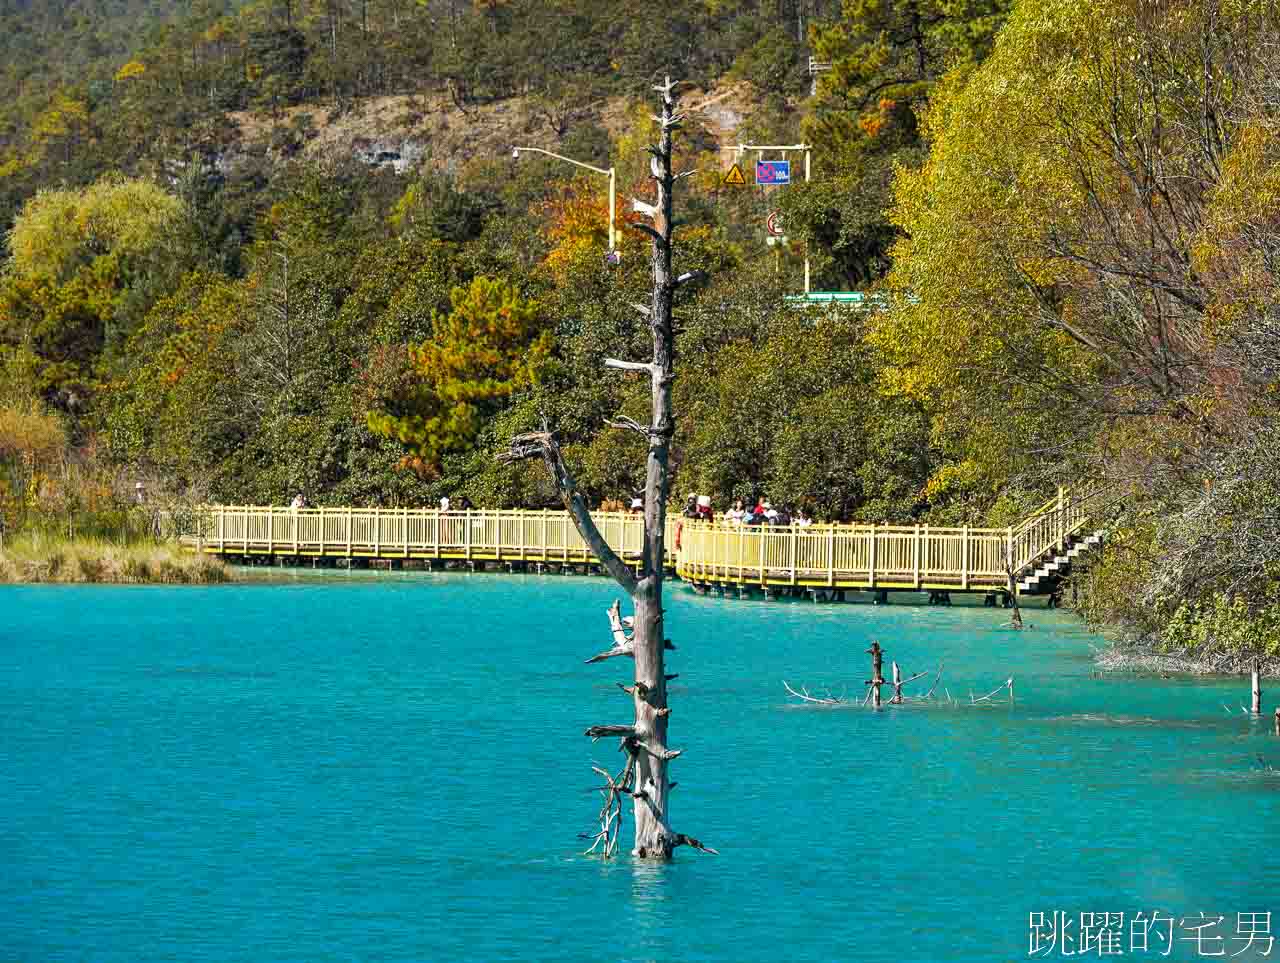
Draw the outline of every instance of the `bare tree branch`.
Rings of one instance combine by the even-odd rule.
[[[521,434],[512,439],[509,450],[499,455],[499,460],[508,461],[523,460],[541,455],[555,482],[563,504],[572,517],[579,532],[594,555],[620,585],[632,596],[636,592],[637,581],[630,568],[608,544],[596,525],[565,463],[553,433],[545,431]]]

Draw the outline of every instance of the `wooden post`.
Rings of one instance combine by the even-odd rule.
[[[968,556],[969,546],[969,528],[966,524],[962,529],[961,550],[961,581],[962,589],[967,589],[969,580],[969,560]]]
[[[1260,664],[1259,660],[1255,659],[1252,668],[1251,678],[1252,704],[1252,714],[1261,716],[1261,700],[1262,694],[1260,686]]]
[[[921,533],[919,523],[914,525],[913,548],[913,561],[914,587],[919,590],[921,582],[921,571],[920,567],[921,555]]]
[[[828,586],[834,586],[834,558],[835,536],[835,528],[832,524],[828,529]]]
[[[872,704],[874,708],[880,708],[882,703],[880,687],[885,681],[882,675],[882,658],[883,652],[878,643],[873,641],[872,645],[865,653],[872,655],[872,678],[866,684],[872,686]]]
[[[790,582],[793,586],[797,584],[798,562],[798,531],[793,522],[791,526],[790,539]]]
[[[406,506],[402,511],[403,558],[409,558],[409,511]]]
[[[268,555],[274,555],[274,519],[276,513],[274,507],[268,507],[267,512],[267,518],[268,522],[267,529],[267,549]]]
[[[924,557],[922,564],[922,578],[928,576],[929,572],[929,550],[931,545],[929,531],[929,524],[923,525],[922,546],[922,550]]]
[[[373,521],[374,531],[373,558],[381,558],[381,512],[380,508],[375,508]]]
[[[353,523],[353,510],[348,507],[346,517],[346,554],[349,559],[352,555]]]
[[[869,531],[869,569],[868,578],[869,586],[874,588],[876,583],[877,549],[877,536],[875,523],[871,523]]]
[[[891,662],[892,668],[894,695],[891,700],[891,704],[901,704],[903,700],[902,691],[902,682],[900,668],[896,660]]]
[[[1057,507],[1057,520],[1058,524],[1057,543],[1059,548],[1064,547],[1065,543],[1064,489],[1062,485],[1058,486]]]
[[[766,584],[765,574],[766,546],[768,531],[763,525],[758,527],[759,547],[759,581],[762,586]]]
[[[464,524],[464,550],[465,558],[471,560],[471,510],[467,509],[465,513]]]

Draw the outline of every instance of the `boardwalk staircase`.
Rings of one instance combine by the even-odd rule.
[[[1051,591],[1062,578],[1070,573],[1077,563],[1086,563],[1091,555],[1100,547],[1104,540],[1105,530],[1099,529],[1080,537],[1074,536],[1068,539],[1068,548],[1055,554],[1033,570],[1026,570],[1017,583],[1019,592],[1026,594],[1040,594],[1047,590]]]
[[[1072,489],[1060,488],[1058,495],[1035,512],[1015,530],[1015,545],[1022,553],[1015,553],[1014,574],[1019,594],[1035,594],[1052,593],[1064,577],[1087,562],[1100,548],[1106,538],[1106,529],[1100,526],[1101,489],[1094,487],[1078,487]]]

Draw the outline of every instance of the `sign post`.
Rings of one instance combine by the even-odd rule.
[[[763,145],[739,144],[734,147],[721,149],[735,150],[736,160],[740,161],[746,151],[751,150],[756,151],[755,180],[758,186],[782,186],[791,184],[791,164],[789,159],[764,160],[765,151],[785,154],[792,151],[802,151],[804,155],[804,183],[811,181],[811,145],[804,144],[784,145]],[[811,288],[810,271],[810,261],[806,243],[804,265],[804,294],[808,294]],[[778,227],[778,233],[774,234],[770,227],[769,232],[772,237],[782,237],[780,214],[775,223]],[[736,169],[741,177],[741,171],[736,162],[731,171]],[[729,183],[728,174],[725,179],[725,183]]]

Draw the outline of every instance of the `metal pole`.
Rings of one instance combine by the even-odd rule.
[[[609,251],[613,252],[616,248],[616,175],[614,166],[608,169],[609,183]]]
[[[810,263],[808,246],[808,242],[806,239],[805,248],[804,273],[804,291],[805,295],[809,294],[811,289],[810,280]],[[810,182],[811,168],[811,146],[805,146],[805,180],[806,184]]]

